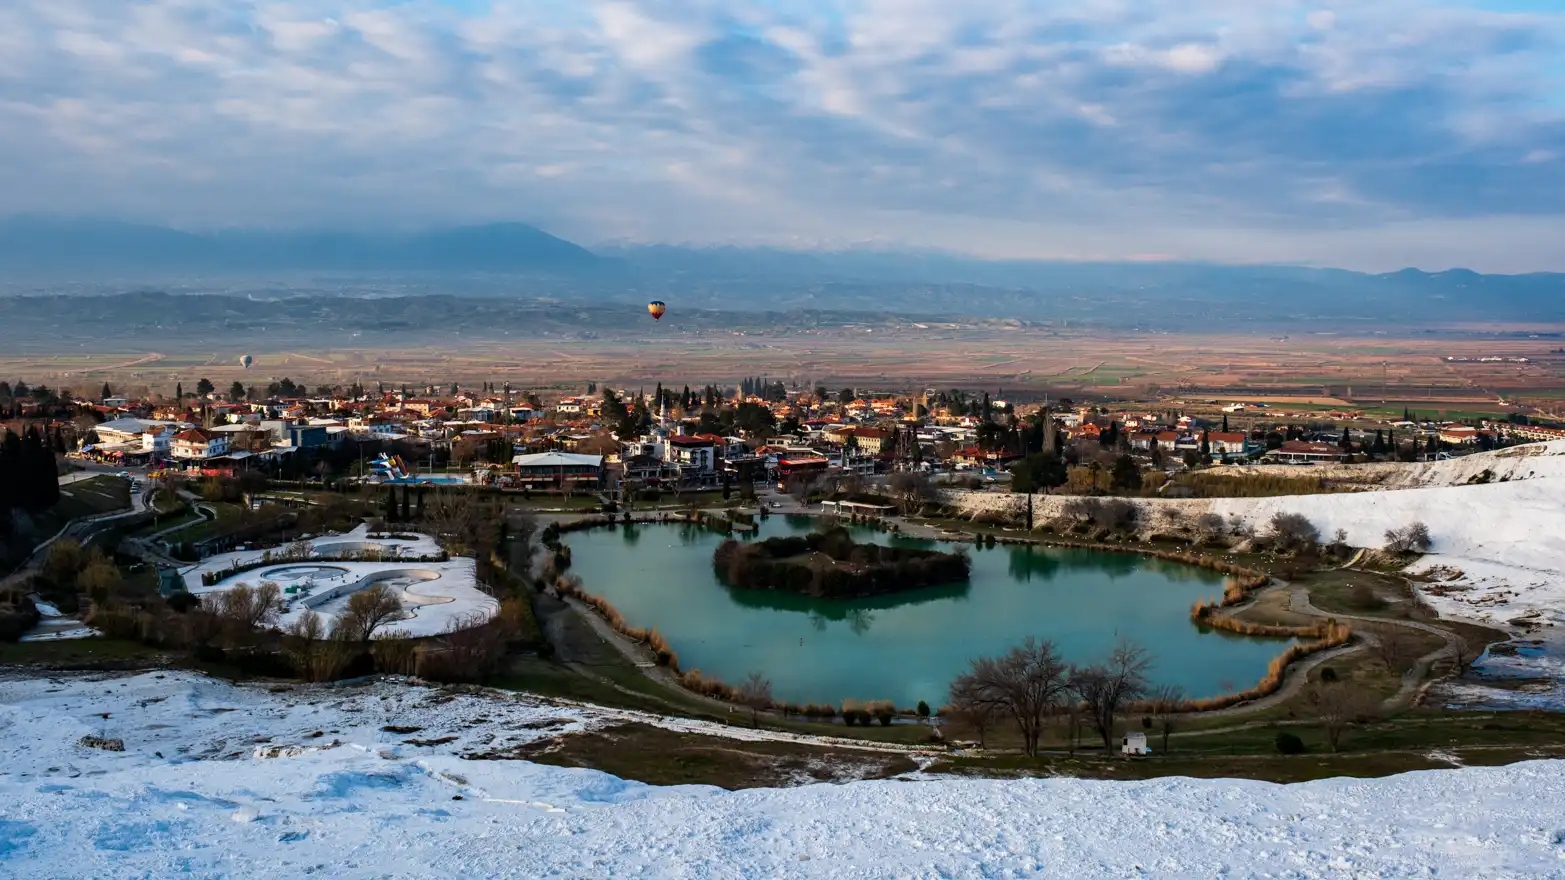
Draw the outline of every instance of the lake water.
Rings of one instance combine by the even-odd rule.
[[[925,699],[933,706],[943,705],[949,683],[973,657],[1000,654],[1029,635],[1053,641],[1068,662],[1086,664],[1104,657],[1122,634],[1145,646],[1154,658],[1153,682],[1179,685],[1188,696],[1209,696],[1254,684],[1286,642],[1197,629],[1187,614],[1195,600],[1222,593],[1222,575],[1206,570],[1130,554],[1037,547],[967,548],[972,558],[971,580],[964,584],[860,600],[831,601],[778,592],[729,589],[715,575],[710,558],[724,537],[708,530],[681,524],[623,526],[568,534],[574,567],[588,591],[611,601],[632,625],[658,628],[679,655],[681,665],[736,684],[754,669],[770,677],[775,698],[797,703],[889,698],[904,708]],[[809,533],[816,521],[806,517],[773,517],[763,522],[760,537]],[[947,549],[951,547],[862,530],[856,538]]]

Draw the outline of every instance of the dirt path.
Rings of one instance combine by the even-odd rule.
[[[1383,702],[1382,708],[1388,711],[1403,707],[1414,699],[1423,686],[1431,681],[1428,675],[1434,664],[1442,659],[1458,657],[1464,641],[1460,636],[1448,630],[1418,621],[1380,618],[1366,616],[1328,613],[1312,605],[1306,587],[1293,587],[1289,599],[1289,610],[1318,617],[1380,625],[1401,626],[1438,636],[1445,642],[1441,647],[1419,658],[1404,674],[1398,691]],[[1376,643],[1373,635],[1366,633],[1362,635],[1369,644]]]

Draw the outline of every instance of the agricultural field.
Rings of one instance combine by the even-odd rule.
[[[1158,400],[1232,397],[1302,408],[1369,408],[1398,415],[1402,407],[1476,414],[1506,411],[1509,405],[1559,406],[1565,399],[1565,354],[1557,354],[1558,340],[1426,333],[1399,339],[1381,335],[1312,334],[1295,337],[1233,334],[1190,335],[1072,331],[1043,327],[937,327],[907,324],[873,328],[852,326],[776,332],[706,330],[618,339],[471,339],[455,347],[391,342],[386,347],[268,350],[260,339],[246,352],[231,348],[0,356],[0,374],[58,387],[96,388],[105,381],[132,394],[145,387],[163,393],[206,377],[222,390],[236,381],[258,386],[286,377],[307,385],[411,385],[510,381],[518,389],[576,388],[588,380],[630,385],[664,382],[733,384],[742,376],[762,375],[791,382],[902,390],[916,386],[992,388],[1016,399],[1042,396]],[[1480,357],[1528,358],[1528,362],[1477,362]],[[248,370],[237,359],[242,352],[255,356]]]

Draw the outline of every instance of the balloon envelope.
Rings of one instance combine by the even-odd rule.
[[[253,361],[253,357],[247,354],[240,357],[240,363],[245,368],[249,368]]]
[[[659,320],[666,311],[666,305],[661,301],[650,301],[647,307],[648,312],[655,320]]]

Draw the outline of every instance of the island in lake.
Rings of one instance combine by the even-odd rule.
[[[968,580],[971,562],[966,554],[855,542],[846,529],[839,527],[804,536],[775,537],[750,543],[729,539],[718,546],[713,555],[713,566],[720,579],[731,587],[780,590],[824,598],[852,598],[884,594]]]

